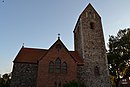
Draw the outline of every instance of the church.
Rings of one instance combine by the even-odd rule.
[[[46,49],[32,48],[25,47],[23,46],[20,50],[13,62],[14,62],[12,74],[11,84],[10,87],[63,87],[63,84],[67,83],[67,82],[75,80],[76,81],[83,81],[86,86],[87,87],[111,87],[110,79],[109,76],[109,72],[107,64],[106,50],[105,45],[102,26],[101,17],[93,7],[90,3],[87,6],[80,15],[73,31],[74,35],[74,50],[72,51],[68,50],[68,49],[64,44],[60,38],[59,36],[57,40],[50,48]]]

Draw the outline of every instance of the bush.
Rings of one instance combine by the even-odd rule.
[[[71,81],[69,82],[67,82],[67,83],[62,86],[64,87],[86,87],[86,86],[83,82]]]

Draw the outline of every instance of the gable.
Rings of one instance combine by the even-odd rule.
[[[54,85],[55,82],[59,82],[61,81],[63,82],[71,80],[76,80],[77,74],[77,60],[74,58],[78,58],[74,56],[76,56],[76,55],[74,51],[72,52],[73,51],[68,51],[68,50],[65,46],[61,41],[59,38],[49,49],[47,53],[39,60],[38,65],[38,76],[37,78],[38,82],[37,83],[38,87],[42,87],[46,84]],[[44,83],[42,83],[38,81],[42,81]],[[65,72],[63,71],[64,69],[65,71]],[[65,66],[65,70],[64,68]]]
[[[92,19],[97,17],[97,18],[101,19],[101,17],[100,16],[90,3],[87,5],[87,6],[82,12],[79,17],[73,32],[76,32],[77,30],[78,25],[79,26],[82,19],[85,19],[89,20],[91,19],[92,20]],[[90,19],[86,19],[88,18],[91,18]],[[90,17],[90,16],[91,16],[92,17]]]
[[[42,57],[43,59],[46,55],[50,55],[54,58],[55,57],[56,59],[59,55],[59,57],[61,56],[61,58],[63,54],[64,55],[63,59],[64,57],[65,59],[65,55],[70,56],[67,58],[71,58],[71,60],[78,64],[83,64],[83,59],[81,58],[80,57],[78,53],[79,52],[73,51],[68,51],[68,50],[62,42],[62,41],[58,39],[50,48],[49,50],[45,49],[31,48],[22,47],[16,57],[13,62],[15,62],[13,63],[17,62],[21,63],[19,62],[24,63],[38,63],[38,61],[42,60]],[[54,55],[57,54],[58,54],[58,55]]]
[[[67,57],[71,58],[71,61],[72,59],[75,63],[76,61],[74,57],[73,59],[73,57],[65,46],[59,38],[49,49],[47,53],[46,52],[45,56],[41,57],[42,58],[38,61],[41,62],[39,61],[44,60],[45,61],[47,57],[48,60],[48,57],[53,57],[54,59],[60,57],[58,58],[63,58],[63,59]]]
[[[98,16],[100,19],[101,17],[100,16],[91,4],[89,3],[88,5],[83,11],[80,16],[83,14],[85,14],[87,17],[86,11],[89,15],[90,12],[90,14],[94,14]]]

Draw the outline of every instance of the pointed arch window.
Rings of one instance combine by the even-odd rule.
[[[51,61],[49,64],[49,72],[52,73],[54,72],[54,63]]]
[[[62,73],[67,73],[67,63],[65,62],[63,62],[62,67]]]
[[[54,85],[54,87],[57,87],[57,82],[55,82]]]
[[[59,86],[57,87],[61,87],[61,82],[59,82]]]
[[[61,69],[61,61],[58,57],[55,62],[55,71],[56,73],[60,73]]]
[[[95,76],[99,76],[100,74],[99,67],[97,65],[94,70]]]
[[[95,26],[94,22],[91,22],[90,25],[90,29],[94,29],[95,27]]]

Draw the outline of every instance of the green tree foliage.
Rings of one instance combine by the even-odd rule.
[[[9,87],[10,86],[10,82],[11,78],[10,74],[4,74],[4,76],[3,74],[1,78],[0,76],[0,87]]]
[[[71,81],[69,82],[67,82],[67,83],[62,86],[64,87],[86,87],[86,86],[83,82]]]
[[[120,31],[117,33],[117,36],[113,36],[113,35],[109,37],[109,44],[108,42],[109,49],[107,55],[109,67],[110,75],[111,75],[114,82],[116,86],[117,87],[118,87],[119,83],[119,82],[121,79],[122,78],[128,78],[130,75],[130,28],[122,30],[118,30]]]

